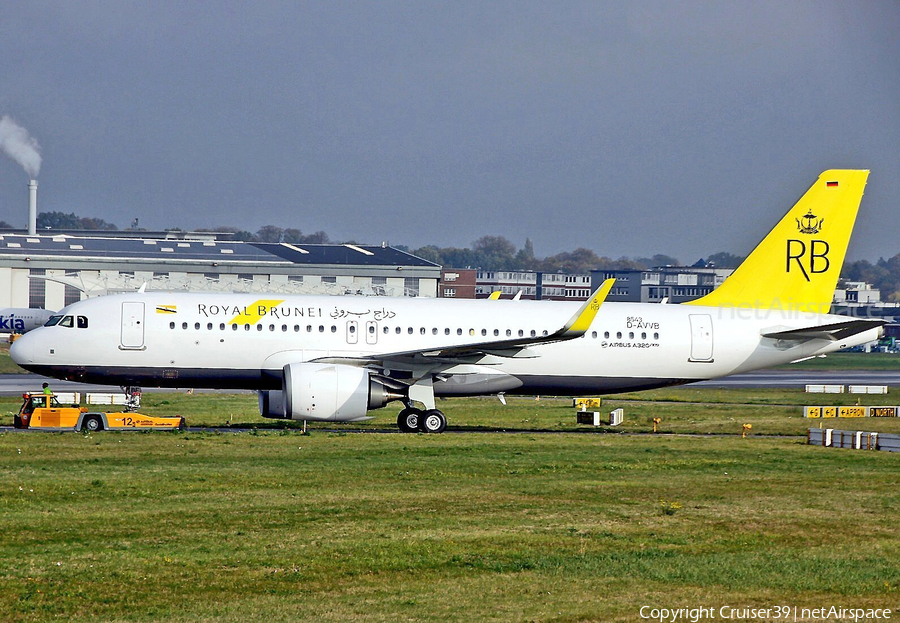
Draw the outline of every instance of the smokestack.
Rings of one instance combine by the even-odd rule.
[[[29,235],[36,235],[37,202],[37,188],[38,182],[33,179],[28,182],[29,194],[29,209],[28,232]]]

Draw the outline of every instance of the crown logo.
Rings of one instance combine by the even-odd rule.
[[[811,208],[803,218],[795,218],[800,233],[812,235],[820,232],[824,219],[824,218],[819,219],[812,213]]]

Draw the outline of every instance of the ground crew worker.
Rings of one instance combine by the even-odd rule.
[[[45,405],[48,409],[50,406],[50,399],[53,393],[49,386],[47,382],[42,383],[43,394],[45,395]]]

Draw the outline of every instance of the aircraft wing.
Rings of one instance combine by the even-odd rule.
[[[490,355],[501,357],[534,357],[539,356],[527,348],[531,346],[575,339],[584,335],[590,326],[616,280],[608,278],[560,329],[546,335],[528,336],[420,349],[394,352],[361,357],[326,357],[314,360],[318,362],[341,363],[353,365],[373,365],[388,369],[413,369],[420,370],[424,367],[430,371],[455,365],[474,362]]]
[[[784,340],[808,341],[814,339],[822,339],[832,341],[838,341],[865,331],[885,325],[888,321],[880,320],[855,319],[841,322],[767,333],[763,333],[762,337]]]

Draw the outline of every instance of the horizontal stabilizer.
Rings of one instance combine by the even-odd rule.
[[[761,337],[783,340],[794,340],[803,341],[815,339],[822,339],[832,341],[837,341],[888,324],[883,320],[873,320],[858,319],[835,323],[767,333],[763,333]]]

